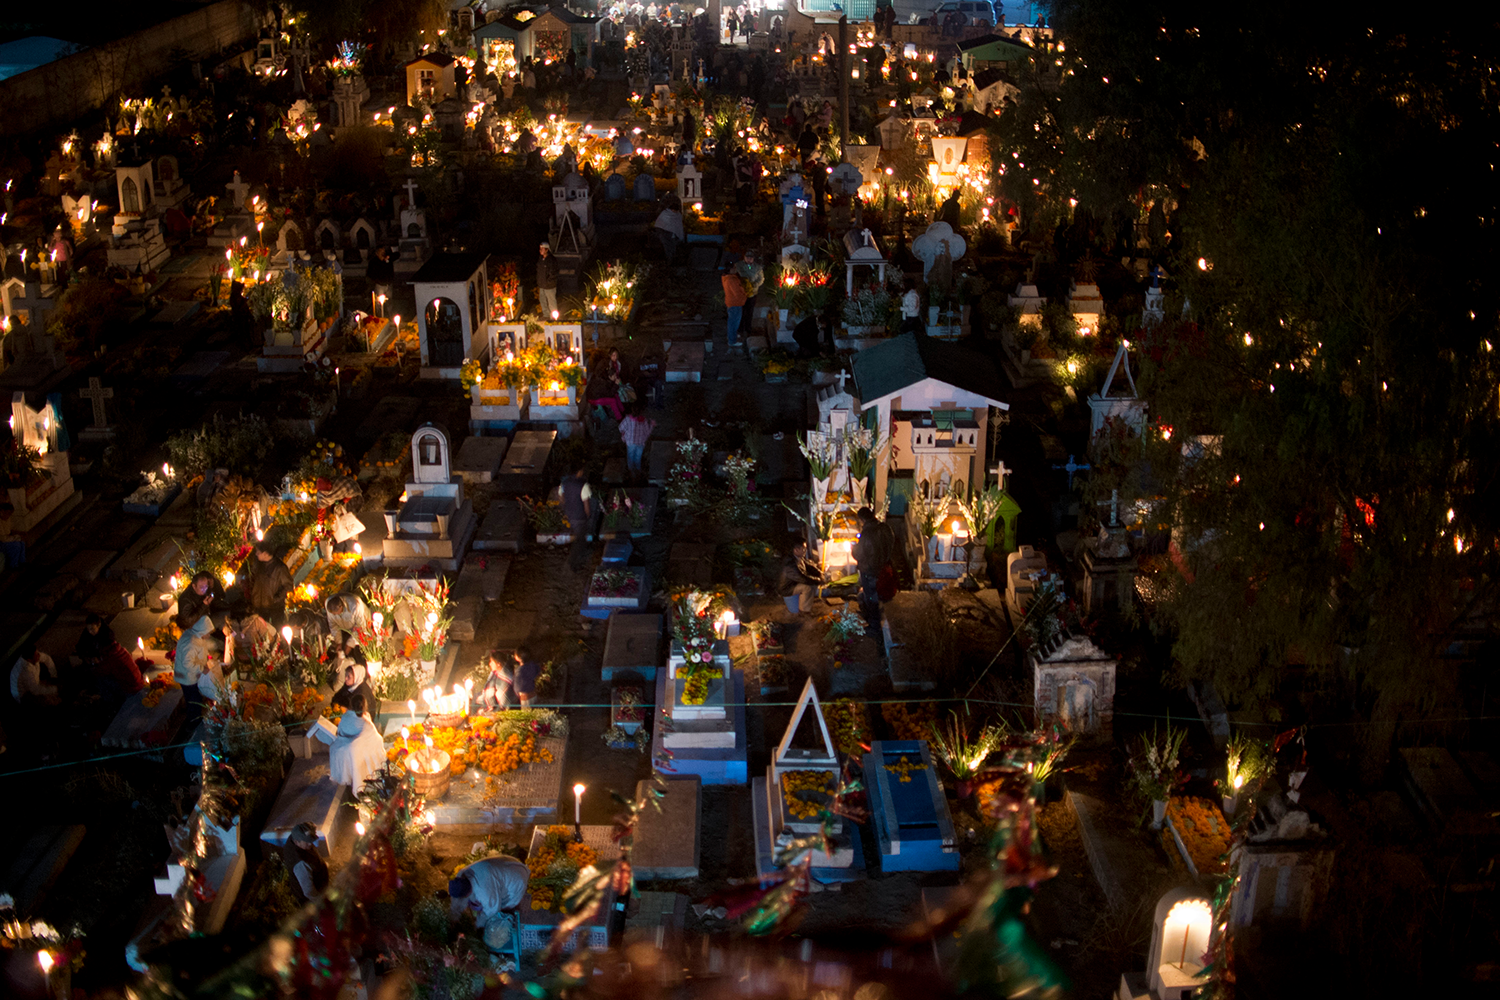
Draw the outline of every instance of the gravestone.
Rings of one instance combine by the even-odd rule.
[[[627,182],[623,176],[617,173],[609,176],[605,183],[604,190],[605,201],[620,201],[625,199],[628,193]]]
[[[1101,650],[1088,638],[1069,636],[1048,647],[1029,649],[1026,656],[1034,678],[1034,709],[1037,726],[1044,727],[1057,722],[1070,732],[1087,739],[1106,739],[1111,735],[1117,663],[1115,658]]]
[[[659,810],[649,806],[642,811],[637,821],[632,858],[632,872],[639,881],[695,878],[699,876],[701,848],[700,841],[702,781],[696,775],[666,778]],[[637,783],[636,795],[639,800],[656,782],[647,778]]]
[[[509,443],[506,438],[471,435],[461,444],[454,468],[467,484],[491,482],[498,472]]]
[[[80,439],[92,441],[113,439],[116,430],[108,423],[105,401],[114,397],[113,388],[102,388],[100,378],[90,376],[87,388],[79,390],[79,397],[91,401],[93,424],[80,433]]]
[[[524,541],[526,525],[525,514],[514,500],[496,500],[491,503],[487,513],[475,536],[472,547],[476,550],[519,552]]]
[[[451,572],[459,568],[476,526],[471,502],[463,495],[463,479],[451,473],[451,447],[446,432],[437,425],[427,422],[413,433],[411,445],[414,481],[406,483],[406,500],[398,511],[386,514],[387,536],[381,543],[386,566],[414,568],[430,564]]]
[[[622,612],[617,611],[609,617],[604,651],[601,666],[601,678],[608,683],[629,675],[633,675],[647,681],[654,681],[661,656],[663,616],[659,614]]]
[[[960,867],[954,828],[942,786],[937,778],[928,743],[924,740],[908,741],[874,741],[862,761],[882,871],[956,871]]]
[[[329,778],[329,758],[325,755],[294,758],[291,770],[274,804],[260,836],[260,841],[279,846],[285,844],[292,830],[305,821],[311,823],[317,832],[317,851],[326,858],[336,849],[334,842],[337,832],[336,820],[341,802],[349,791],[348,786],[335,784]]]
[[[504,495],[537,495],[549,489],[548,466],[551,451],[557,436],[557,430],[526,430],[515,433],[498,474],[493,481],[498,492]]]
[[[651,202],[656,200],[656,193],[654,180],[650,175],[642,173],[636,177],[633,187],[633,199],[638,202]]]

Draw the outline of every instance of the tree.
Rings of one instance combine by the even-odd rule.
[[[1153,190],[1174,201],[1167,265],[1192,316],[1144,343],[1141,383],[1153,420],[1138,448],[1160,496],[1152,519],[1172,524],[1178,567],[1160,570],[1157,625],[1171,632],[1181,678],[1212,679],[1226,697],[1247,704],[1271,699],[1297,664],[1340,684],[1368,720],[1367,775],[1383,761],[1397,720],[1459,705],[1465,677],[1442,653],[1494,596],[1497,532],[1494,457],[1500,444],[1496,263],[1494,24],[1410,31],[1375,17],[1299,20],[1295,30],[1174,3],[1068,3],[1054,7],[1066,48],[1064,76],[1055,93],[1024,94],[1008,134],[1033,137],[1015,159],[1046,170],[1054,205],[1065,194],[1106,215],[1124,206],[1140,212]]]

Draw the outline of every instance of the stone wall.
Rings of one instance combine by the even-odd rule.
[[[120,93],[138,90],[156,76],[168,71],[181,57],[200,59],[216,55],[257,36],[262,17],[245,0],[220,0],[214,3],[103,45],[87,49],[0,82],[0,135],[15,136],[51,127],[60,127],[107,104]],[[121,18],[127,17],[128,8],[120,8]]]

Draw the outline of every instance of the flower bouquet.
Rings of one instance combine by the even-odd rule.
[[[825,646],[837,656],[845,656],[852,652],[855,643],[866,634],[867,625],[861,614],[847,603],[838,609],[821,616],[820,621],[828,627],[824,639]]]
[[[626,570],[611,568],[601,568],[592,576],[587,596],[595,598],[635,598],[639,596],[641,581],[639,576]]]
[[[703,488],[702,464],[707,452],[707,443],[695,437],[691,437],[676,444],[677,457],[668,473],[667,496],[669,502],[679,505],[688,505],[699,499]]]
[[[646,510],[644,503],[638,503],[624,493],[624,489],[619,489],[605,501],[603,508],[603,528],[607,531],[615,531],[625,526],[634,529],[641,529],[645,523]]]
[[[850,699],[836,699],[824,705],[824,714],[837,752],[857,757],[867,749],[865,745],[873,738],[867,719],[865,703]]]
[[[539,538],[559,536],[567,533],[568,523],[561,502],[557,500],[534,500],[528,497],[521,497],[517,500],[527,520]]]
[[[168,691],[179,688],[178,684],[173,681],[169,675],[159,675],[150,681],[142,694],[142,705],[148,709],[156,709]]]

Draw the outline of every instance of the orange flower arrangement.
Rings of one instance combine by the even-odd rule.
[[[806,769],[781,772],[781,783],[786,811],[796,820],[812,819],[824,809],[824,803],[816,800],[832,794],[834,790],[834,777],[831,771]]]
[[[585,843],[574,841],[572,827],[555,824],[548,827],[542,843],[528,856],[527,864],[530,874],[529,890],[532,910],[553,910],[558,903],[555,879],[551,875],[550,868],[559,861],[568,860],[580,870],[598,863],[597,851]]]
[[[386,749],[387,760],[399,763],[407,754],[408,747],[416,748],[425,746],[425,737],[431,736],[435,748],[450,754],[450,773],[455,776],[460,775],[470,766],[477,766],[491,775],[500,776],[519,769],[522,765],[540,762],[552,763],[554,759],[552,752],[544,747],[538,748],[536,735],[513,733],[503,738],[492,732],[489,718],[475,717],[470,719],[470,727],[417,725],[409,728],[409,738],[403,742],[399,737]]]
[[[159,705],[161,700],[169,690],[180,687],[165,674],[154,679],[149,683],[142,696],[142,705],[149,709],[154,709]]]
[[[1175,796],[1169,799],[1167,815],[1198,871],[1203,874],[1219,874],[1227,870],[1226,859],[1231,843],[1230,828],[1218,805],[1206,799],[1192,796]],[[1176,850],[1169,829],[1163,828],[1164,845],[1169,854]]]
[[[894,702],[883,704],[881,711],[883,717],[892,730],[896,739],[907,740],[931,739],[931,725],[937,721],[937,711],[932,703],[905,704]]]
[[[830,729],[830,734],[838,751],[856,757],[865,751],[863,745],[871,739],[864,703],[849,699],[838,699],[823,705],[824,715]]]

